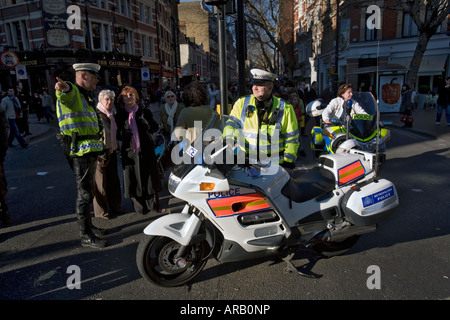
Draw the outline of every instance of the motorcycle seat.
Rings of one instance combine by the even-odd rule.
[[[301,203],[330,192],[334,190],[335,186],[335,179],[333,174],[327,170],[319,167],[315,167],[311,170],[297,170],[292,174],[291,178],[282,189],[282,194],[291,200],[291,201]]]

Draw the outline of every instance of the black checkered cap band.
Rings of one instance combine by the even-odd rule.
[[[249,72],[251,72],[253,80],[262,81],[270,81],[272,82],[276,80],[277,79],[277,75],[274,74],[260,69],[253,69]]]
[[[75,71],[88,71],[97,75],[101,67],[100,65],[92,63],[76,63],[78,64],[74,64],[73,67]]]

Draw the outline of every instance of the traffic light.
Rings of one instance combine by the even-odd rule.
[[[196,73],[196,79],[199,80],[200,80],[200,78],[199,73]]]

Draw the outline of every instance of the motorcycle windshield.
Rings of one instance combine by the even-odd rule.
[[[367,113],[367,115],[363,114],[355,114],[352,119],[349,126],[349,132],[355,139],[363,141],[368,140],[372,138],[376,134],[377,124],[377,107],[376,102],[372,94],[368,92],[354,92],[352,99],[356,100],[360,105]]]
[[[207,165],[213,161],[214,155],[217,152],[230,141],[235,141],[227,139],[232,138],[234,133],[241,130],[241,124],[238,120],[226,115],[222,115],[215,113],[201,123],[201,127],[199,126],[195,128],[197,133],[195,139],[191,144],[189,140],[182,140],[179,147],[182,152],[182,163],[191,163],[202,164],[206,161]],[[176,159],[175,163],[179,163],[181,159]],[[230,150],[232,146],[230,142]]]

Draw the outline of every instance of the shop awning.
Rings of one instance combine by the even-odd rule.
[[[420,76],[442,74],[445,70],[445,64],[448,58],[448,55],[435,55],[431,56],[423,56],[420,67],[418,72]],[[403,65],[404,67],[408,69],[411,63],[412,57],[405,57],[401,58],[392,58],[391,63]]]
[[[349,75],[354,74],[358,74],[377,73],[387,73],[389,72],[406,73],[406,69],[403,65],[397,64],[384,64],[377,66],[373,66],[358,68],[356,68],[348,72]]]

